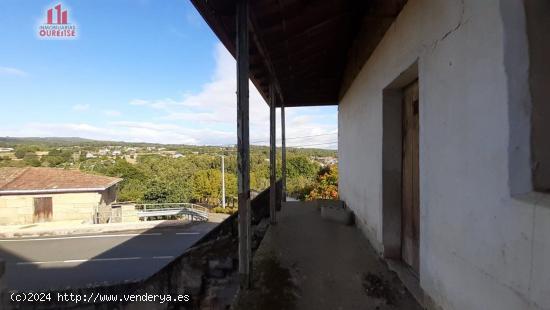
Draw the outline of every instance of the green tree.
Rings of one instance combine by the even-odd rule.
[[[119,186],[118,191],[118,195],[117,197],[118,201],[131,201],[140,203],[144,201],[144,195],[147,190],[147,188],[143,181],[136,179],[131,179],[127,180],[125,179]]]
[[[293,156],[288,158],[287,163],[287,178],[293,178],[298,176],[311,177],[313,178],[319,170],[319,165],[315,163],[310,160],[305,156]]]
[[[238,192],[237,185],[237,178],[236,174],[225,172],[226,197],[236,197]]]
[[[143,195],[143,201],[149,203],[161,203],[168,202],[168,198],[170,195],[170,188],[166,181],[156,178],[149,181],[146,185],[146,189]]]
[[[26,165],[32,166],[35,167],[39,167],[41,166],[41,162],[40,161],[36,155],[32,155],[28,154],[24,156],[23,161]]]
[[[51,167],[59,166],[59,165],[72,162],[72,152],[73,151],[69,150],[54,149],[49,151],[47,156],[42,157],[43,162],[45,162]]]
[[[221,171],[214,169],[209,169],[207,170],[201,170],[196,173],[193,178],[193,191],[192,198],[196,200],[200,200],[206,198],[220,198],[221,190]]]
[[[336,165],[330,165],[320,170],[317,177],[314,185],[310,192],[306,197],[306,200],[323,199],[338,199],[338,169]]]
[[[80,168],[88,172],[123,178],[123,182],[119,183],[118,196],[119,201],[154,202],[185,202],[208,199],[221,200],[221,163],[220,154],[226,155],[225,160],[226,194],[228,198],[237,196],[237,158],[233,148],[181,146],[173,148],[187,157],[175,159],[154,154],[139,156],[136,164],[130,164],[123,159],[97,158],[80,161]],[[320,166],[308,158],[317,152],[299,149],[289,149],[287,165],[287,191],[297,197],[305,198],[313,188]],[[251,189],[262,190],[269,186],[270,180],[269,148],[253,146],[251,150],[250,164],[251,172]],[[280,154],[278,154],[277,166],[278,176],[280,176],[281,165]],[[89,146],[88,151],[96,151],[101,145]],[[334,151],[318,151],[323,154],[327,153],[334,154]]]
[[[21,146],[17,146],[15,149],[15,151],[14,155],[19,159],[23,159],[26,155],[31,154],[35,155],[34,154],[39,148],[35,146],[31,145],[25,145]]]
[[[126,180],[141,179],[145,178],[145,173],[137,167],[129,163],[124,159],[117,159],[113,165],[106,167],[104,173],[110,176],[122,178]]]

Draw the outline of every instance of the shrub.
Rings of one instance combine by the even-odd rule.
[[[306,197],[306,200],[325,199],[331,199],[335,200],[339,198],[338,193],[338,170],[336,165],[331,165],[322,169],[319,173],[316,179],[315,184],[310,192]]]
[[[211,212],[214,213],[232,214],[238,211],[238,208],[226,207],[224,208],[220,207],[216,207],[211,209]]]

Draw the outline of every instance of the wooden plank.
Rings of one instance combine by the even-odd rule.
[[[236,21],[237,35],[236,42],[237,48],[236,52],[237,64],[237,116],[238,156],[237,160],[238,166],[238,202],[239,252],[239,272],[241,288],[246,289],[250,288],[251,284],[251,246],[250,225],[251,221],[250,206],[250,166],[249,159],[250,155],[249,134],[249,42],[248,19],[248,0],[237,0],[237,7]]]
[[[354,26],[356,33],[352,39],[352,42],[347,51],[345,69],[341,80],[341,84],[338,97],[342,97],[347,91],[361,70],[363,66],[370,57],[401,10],[407,1],[403,0],[376,0],[369,12],[362,19],[359,25]]]
[[[256,50],[261,59],[252,63],[250,76],[264,99],[269,102],[269,87],[265,87],[265,82],[275,83],[278,94],[287,106],[337,105],[339,96],[345,92],[383,36],[407,0],[336,1],[332,0],[304,1],[293,1],[273,0],[271,1],[251,1],[249,20],[251,31],[251,47]],[[214,0],[191,0],[208,24],[232,54],[236,55],[236,35],[234,1]],[[324,89],[323,93],[313,93],[314,89],[309,89],[308,81],[317,81],[330,76],[330,88],[319,85],[316,89]]]
[[[252,35],[252,38],[255,44],[256,49],[263,59],[271,80],[271,84],[275,87],[277,94],[280,97],[281,101],[284,99],[283,96],[279,81],[269,55],[265,49],[265,45],[258,34],[258,29],[257,22],[252,14],[249,15],[249,23],[250,31]]]
[[[223,17],[216,12],[220,13],[226,10],[216,10],[211,7],[212,3],[202,0],[191,0],[192,3],[212,30],[228,50],[231,54],[235,56],[235,47],[234,42],[229,34],[232,29],[227,28],[223,21]]]
[[[414,82],[405,89],[403,107],[403,160],[402,185],[402,260],[414,270],[417,274],[419,271],[419,249],[420,239],[419,230],[420,226],[419,201],[419,133],[418,82]]]
[[[275,92],[275,86],[272,84],[270,84],[269,91],[270,101],[269,105],[270,113],[270,223],[273,224],[277,223],[276,216],[276,119],[275,115],[276,107],[277,100]]]

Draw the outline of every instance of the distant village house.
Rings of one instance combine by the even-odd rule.
[[[23,168],[7,167],[0,169],[0,224],[24,224],[48,221],[80,220],[89,222],[93,221],[94,216],[101,207],[110,209],[110,204],[116,201],[117,184],[123,179],[89,174],[78,171],[53,168],[43,168],[27,167]]]

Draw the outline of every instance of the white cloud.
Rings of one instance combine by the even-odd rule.
[[[221,44],[217,44],[215,51],[216,69],[211,80],[203,85],[201,90],[196,93],[188,93],[179,100],[168,98],[151,100],[137,99],[130,101],[130,105],[145,106],[155,109],[164,110],[167,114],[161,119],[166,120],[176,120],[193,121],[201,123],[205,125],[222,123],[229,124],[236,124],[236,80],[235,61],[226,49]],[[251,124],[264,124],[268,119],[268,108],[264,101],[251,82],[250,84],[250,115],[255,117],[250,118]]]
[[[23,70],[11,67],[0,67],[0,75],[11,76],[23,77],[28,75],[27,72],[23,71]]]
[[[130,105],[143,106],[148,104],[148,101],[140,99],[134,99],[129,102]]]
[[[104,110],[103,112],[106,116],[111,117],[116,117],[121,115],[121,112],[114,110]]]
[[[179,128],[180,128],[180,126],[172,124],[160,124],[148,122],[123,121],[119,121],[115,122],[111,122],[110,124],[115,126],[118,127],[122,127],[132,129],[142,129],[159,131],[162,130],[175,130]]]
[[[144,122],[133,120],[108,121],[104,124],[70,123],[30,123],[11,130],[3,129],[0,135],[31,136],[77,136],[94,139],[181,144],[227,145],[236,143],[236,66],[235,61],[228,51],[219,43],[215,49],[216,68],[210,81],[206,82],[199,91],[187,93],[180,98],[136,98],[128,103],[138,109],[154,109],[156,117]],[[303,108],[286,108],[287,146],[304,147],[335,148],[337,137],[336,108],[304,107]],[[267,145],[269,140],[269,108],[255,87],[250,82],[250,139],[254,144]],[[103,115],[123,117],[127,115],[113,110],[104,110]],[[91,108],[88,104],[73,106],[74,110],[84,111]],[[280,111],[277,109],[277,134],[280,138]]]
[[[89,110],[90,106],[89,104],[77,104],[72,106],[72,110],[80,112]]]
[[[7,129],[0,129],[1,136],[23,136],[46,137],[65,137],[69,136],[89,138],[99,140],[126,141],[133,142],[169,143],[178,144],[199,144],[220,145],[229,143],[234,144],[233,138],[234,134],[229,132],[206,129],[191,129],[176,125],[170,124],[166,124],[134,122],[125,121],[123,122],[113,122],[101,127],[84,123],[27,123],[21,128],[11,130]]]
[[[163,110],[166,114],[160,118],[164,121],[179,121],[196,122],[205,128],[214,125],[224,124],[233,128],[228,134],[236,136],[236,65],[234,59],[222,44],[217,44],[215,51],[216,69],[210,81],[204,84],[199,92],[193,93],[188,93],[179,100],[168,98],[156,100],[148,100],[138,99],[132,100],[129,104],[145,106],[155,109]],[[336,119],[327,118],[327,115],[319,112],[328,111],[324,108],[316,107],[312,108],[286,108],[287,126],[287,138],[309,136],[307,140],[299,139],[289,140],[289,144],[294,146],[334,142],[337,138],[336,129],[337,131]],[[262,141],[257,144],[267,144],[269,139],[269,108],[253,84],[250,82],[250,131],[251,141]],[[280,123],[280,115],[278,110],[277,115],[277,123],[278,127]],[[318,146],[334,148],[337,144],[327,145]],[[327,108],[332,109],[336,115],[335,108]],[[280,128],[278,128],[278,135],[280,135]],[[332,136],[326,134],[332,132]]]

